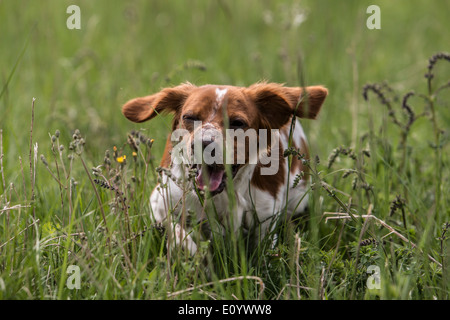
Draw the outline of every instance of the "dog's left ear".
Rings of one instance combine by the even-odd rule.
[[[319,113],[323,103],[329,91],[322,86],[309,86],[305,88],[297,87],[283,87],[282,85],[271,83],[259,83],[247,88],[247,94],[254,102],[260,112],[263,123],[262,124],[263,127],[280,128],[288,122],[293,114],[301,118],[311,119],[315,119]]]
[[[196,87],[190,83],[186,83],[175,87],[164,89],[158,93],[151,95],[132,99],[122,106],[122,112],[126,118],[134,122],[143,122],[151,119],[160,113],[176,113],[180,108],[191,92]]]

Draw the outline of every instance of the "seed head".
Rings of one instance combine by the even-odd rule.
[[[42,153],[40,156],[40,158],[43,164],[47,167],[48,167],[48,163],[46,159]]]

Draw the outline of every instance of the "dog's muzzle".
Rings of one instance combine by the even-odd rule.
[[[194,137],[193,141],[191,144],[191,149],[194,155],[194,165],[191,167],[197,169],[195,181],[196,185],[199,190],[204,190],[207,188],[212,195],[220,193],[225,189],[227,179],[225,159],[223,148],[224,145],[221,133],[216,130],[208,128],[201,130],[201,139]],[[232,178],[234,178],[241,165],[231,164],[231,172]]]

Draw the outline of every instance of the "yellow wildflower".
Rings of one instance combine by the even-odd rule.
[[[126,159],[126,155],[122,155],[124,156],[118,157],[116,158],[117,162],[122,163],[124,163]]]

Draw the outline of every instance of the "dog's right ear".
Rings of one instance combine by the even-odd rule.
[[[123,105],[122,112],[126,118],[134,122],[140,123],[151,119],[160,113],[176,113],[181,107],[189,95],[196,86],[188,83],[171,88],[167,88],[155,94],[143,97],[134,98]]]

